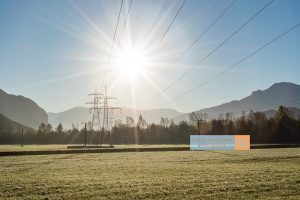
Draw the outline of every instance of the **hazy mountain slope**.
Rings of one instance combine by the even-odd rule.
[[[207,113],[210,118],[215,118],[224,113],[229,112],[233,112],[236,117],[241,114],[243,110],[247,112],[251,110],[256,111],[277,110],[278,106],[283,105],[289,107],[293,107],[300,108],[300,85],[292,83],[284,82],[280,82],[282,83],[277,83],[273,85],[269,88],[265,90],[259,90],[252,92],[252,94],[238,101],[237,100],[217,106],[196,111],[202,113]],[[173,119],[177,122],[183,120],[189,120],[189,114],[183,114]]]
[[[182,114],[182,113],[172,109],[168,109],[160,108],[162,109],[143,110],[139,109],[135,110],[128,108],[122,108],[122,116],[121,114],[116,112],[118,118],[125,120],[126,116],[132,116],[136,122],[140,113],[147,122],[148,123],[159,123],[162,116],[163,117],[167,118],[166,117],[170,119]],[[125,124],[125,121],[124,122]]]
[[[267,111],[271,113],[273,112],[270,110],[276,110],[280,104],[289,107],[300,108],[300,86],[292,83],[283,82],[281,83],[277,83],[273,85],[269,88],[262,91],[260,90],[252,92],[252,94],[238,101],[234,101],[217,106],[196,111],[196,112],[207,113],[211,119],[219,116],[219,114],[223,114],[227,112],[233,112],[236,117],[241,114],[243,110],[248,112],[252,109],[254,111]],[[115,111],[114,114],[116,119],[121,119],[125,123],[126,116],[132,116],[136,121],[139,114],[140,114],[145,118],[148,123],[159,123],[161,117],[165,117],[172,118],[177,122],[183,120],[189,120],[189,114],[183,114],[174,110],[170,109],[141,110],[135,110],[127,108],[122,108],[122,115],[119,111]],[[53,126],[57,126],[61,122],[65,128],[71,128],[72,124],[78,125],[82,122],[86,121],[91,120],[91,114],[89,114],[88,108],[80,107],[76,107],[59,113],[48,113],[49,121]]]
[[[89,113],[89,109],[84,107],[75,107],[62,112],[57,113],[53,113],[49,112],[48,114],[49,122],[54,127],[55,127],[60,123],[62,123],[64,128],[71,128],[73,123],[75,125],[82,123],[80,122],[85,122],[91,119],[91,117]]]
[[[41,122],[48,122],[48,117],[46,112],[41,108],[33,101],[29,99],[22,96],[18,96],[9,94],[0,89],[0,113],[12,120],[27,126],[37,129]]]
[[[11,120],[4,116],[5,115],[0,114],[0,133],[4,133],[4,132],[8,133],[12,133],[21,132],[22,127],[24,130],[24,131],[28,130],[32,130],[32,129],[21,124]]]
[[[63,124],[64,128],[70,128],[72,127],[72,123],[76,126],[80,126],[80,123],[86,121],[91,120],[93,114],[89,114],[89,109],[84,107],[76,107],[62,112],[56,113],[48,113],[49,121],[54,127],[61,123]],[[122,108],[122,112],[116,111],[114,113],[115,119],[121,119],[124,124],[127,116],[130,116],[134,118],[135,122],[136,122],[139,114],[140,114],[146,119],[147,123],[159,123],[161,117],[164,117],[173,118],[183,113],[170,109],[165,109],[143,110],[135,110],[128,108]]]

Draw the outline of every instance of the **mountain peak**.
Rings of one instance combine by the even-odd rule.
[[[283,88],[290,87],[299,87],[300,85],[294,84],[296,83],[286,82],[281,82],[273,84],[271,87],[268,88],[271,89]]]
[[[257,90],[255,91],[254,91],[250,94],[253,95],[258,95],[263,93],[263,91],[261,90]]]
[[[280,82],[274,84],[265,90],[257,90],[253,92],[248,96],[238,100],[233,101],[216,106],[196,111],[202,113],[207,113],[210,118],[218,118],[220,114],[223,114],[229,112],[233,112],[235,117],[241,115],[242,111],[248,112],[251,110],[256,111],[277,110],[278,106],[282,105],[287,107],[291,107],[300,108],[300,85],[288,82]],[[182,119],[189,120],[188,114],[177,117],[177,121]]]

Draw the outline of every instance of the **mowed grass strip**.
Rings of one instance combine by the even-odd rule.
[[[292,148],[290,149],[262,149],[247,151],[202,151],[196,152],[192,151],[172,152],[129,152],[119,153],[53,155],[41,156],[0,157],[0,199],[132,199],[262,199],[300,199],[300,148]]]
[[[22,147],[19,145],[0,145],[0,152],[9,152],[36,151],[60,151],[67,150],[67,146],[70,146],[68,145],[58,144],[56,145],[25,145]],[[162,148],[185,147],[189,147],[189,145],[180,145],[182,144],[176,145],[171,144],[154,145],[150,144],[152,145],[115,145],[115,148],[118,149],[137,148]],[[77,146],[80,145],[79,143]]]

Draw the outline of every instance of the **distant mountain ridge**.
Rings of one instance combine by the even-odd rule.
[[[123,107],[122,112],[116,111],[114,113],[114,118],[117,120],[122,120],[123,123],[126,123],[126,116],[131,116],[134,120],[136,122],[138,118],[139,114],[141,114],[148,124],[149,123],[159,123],[162,116],[171,119],[183,113],[170,109],[156,109],[150,110],[134,109]],[[49,119],[49,123],[51,123],[55,128],[59,123],[63,123],[64,128],[71,128],[73,123],[76,126],[80,126],[80,123],[84,122],[89,121],[92,119],[92,114],[89,113],[89,108],[83,107],[75,107],[62,112],[56,113],[49,112],[48,115]]]
[[[32,100],[22,96],[18,96],[9,94],[0,89],[0,113],[6,117],[7,118],[16,122],[32,128],[37,129],[41,122],[47,123],[48,121],[48,117],[46,112],[33,101]]]
[[[248,96],[240,100],[236,100],[216,106],[195,111],[201,113],[207,113],[210,118],[216,118],[221,114],[229,112],[233,112],[235,117],[241,115],[242,111],[248,112],[251,110],[265,112],[267,116],[272,116],[280,105],[292,108],[296,115],[298,115],[298,108],[300,108],[300,85],[286,82],[283,82],[274,84],[266,90],[258,90],[253,92]],[[6,93],[0,89],[0,113],[7,118],[23,125],[37,129],[41,122],[48,123],[48,118],[49,116],[49,121],[54,127],[61,123],[63,124],[64,128],[71,128],[73,123],[76,127],[82,122],[90,121],[92,116],[89,112],[89,109],[85,107],[77,107],[58,113],[53,113],[49,112],[48,114],[33,101],[22,96],[11,95]],[[116,119],[120,119],[124,123],[126,123],[126,116],[130,116],[133,117],[136,123],[139,113],[146,119],[147,123],[159,123],[161,117],[166,117],[177,122],[184,120],[189,121],[189,113],[181,113],[175,110],[169,109],[157,109],[149,110],[122,108],[122,113],[116,111],[114,114]]]
[[[296,115],[298,114],[297,108],[300,108],[300,85],[288,82],[274,83],[272,86],[265,90],[258,90],[253,92],[248,96],[240,100],[236,100],[213,107],[194,111],[201,113],[207,113],[210,118],[218,118],[220,114],[223,114],[229,112],[233,112],[235,117],[241,115],[244,110],[247,114],[251,110],[265,112],[268,117],[272,116],[280,105],[292,108]],[[159,123],[161,117],[167,117],[177,122],[184,120],[189,122],[189,113],[183,113],[170,109],[165,109],[143,110],[139,109],[135,110],[128,108],[122,108],[122,115],[117,110],[114,114],[116,119],[121,119],[124,124],[126,116],[132,116],[136,122],[138,115],[141,114],[146,119],[147,123]],[[82,107],[77,107],[58,113],[48,113],[49,121],[53,126],[57,126],[61,122],[65,128],[71,128],[72,124],[77,125],[82,122],[91,120],[91,115],[89,112],[88,108]]]
[[[233,112],[234,116],[238,116],[241,115],[242,111],[249,112],[250,110],[257,111],[262,111],[277,110],[278,106],[282,105],[288,107],[300,108],[300,85],[292,83],[286,82],[282,82],[280,83],[276,83],[272,85],[272,86],[265,90],[258,90],[253,92],[248,96],[240,100],[236,100],[216,106],[209,108],[201,109],[194,112],[207,113],[210,118],[217,118],[221,114],[229,112]],[[182,121],[182,120],[189,121],[189,112],[176,117],[174,119],[175,122]]]
[[[0,116],[0,133],[5,133],[3,132],[12,133],[21,133],[21,129],[25,130],[23,131],[25,132],[29,130],[33,130],[32,128],[28,127],[25,126],[21,124],[9,119],[3,115],[1,113]]]
[[[91,114],[89,113],[89,109],[85,107],[75,107],[58,113],[48,112],[49,123],[54,127],[58,126],[59,123],[62,123],[63,127],[68,129],[72,127],[72,124],[76,125],[86,121],[91,120]]]

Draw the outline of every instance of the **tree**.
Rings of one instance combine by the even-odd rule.
[[[275,114],[275,120],[277,120],[277,121],[285,117],[292,118],[293,116],[293,115],[289,110],[288,108],[281,105],[281,106],[278,107],[278,109]]]
[[[207,113],[203,113],[205,114],[201,114],[202,118],[203,119],[204,119],[205,124],[206,122],[206,121],[208,118],[209,117]]]
[[[279,107],[275,114],[276,132],[276,136],[275,136],[277,141],[280,142],[292,141],[292,137],[293,132],[295,132],[297,125],[292,113],[288,110],[288,108],[283,106],[279,106]]]
[[[202,113],[194,112],[193,112],[189,114],[190,123],[195,126],[196,125],[198,120],[201,120],[202,122]]]
[[[170,127],[174,127],[175,125],[175,123],[173,119],[171,119],[170,122]]]
[[[145,119],[143,119],[142,115],[139,115],[139,120],[138,118],[137,126],[141,128],[145,128],[146,127],[146,123]]]
[[[229,112],[225,113],[225,120],[227,124],[228,122],[233,120],[233,112]]]
[[[51,124],[47,124],[46,127],[46,132],[49,133],[52,131],[52,125]]]
[[[122,120],[118,119],[116,120],[115,121],[115,126],[120,127],[122,124]]]
[[[170,122],[170,121],[166,116],[165,121],[165,126],[169,126]]]
[[[248,116],[248,121],[247,123],[249,128],[249,132],[251,135],[251,141],[255,142],[260,141],[265,141],[265,138],[267,138],[267,135],[270,134],[270,129],[269,131],[267,127],[266,129],[267,123],[267,119],[265,113],[261,112],[254,112],[251,110]]]
[[[134,125],[134,121],[132,117],[130,116],[126,116],[126,125],[129,127],[133,127]]]
[[[170,122],[168,118],[161,117],[160,124],[161,126],[166,127],[168,126]]]
[[[242,116],[239,117],[236,121],[236,133],[239,134],[245,134],[249,133],[249,129],[247,128],[246,119],[246,114],[244,110],[242,112]]]
[[[226,130],[225,134],[228,135],[235,135],[234,124],[232,120],[228,120],[230,121],[226,124]]]
[[[223,120],[220,119],[216,120],[215,119],[211,121],[211,129],[210,133],[216,135],[220,135],[224,134],[224,129]]]
[[[57,133],[62,133],[63,131],[63,127],[61,123],[60,122],[56,129]]]
[[[41,134],[45,134],[47,131],[47,125],[46,124],[42,122],[39,127],[38,129],[38,133]]]

